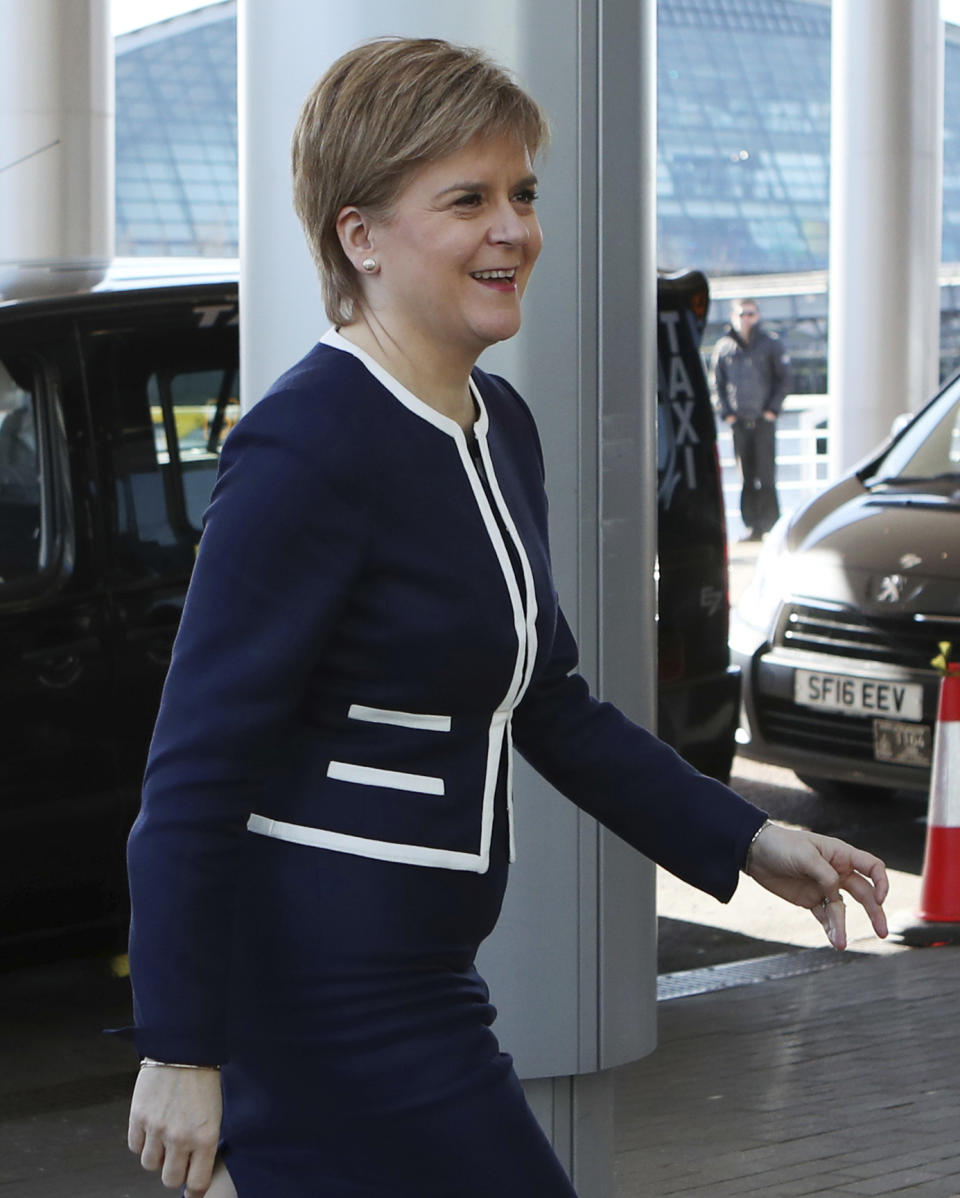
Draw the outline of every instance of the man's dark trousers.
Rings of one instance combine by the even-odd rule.
[[[761,535],[770,530],[780,515],[775,484],[775,422],[761,417],[757,420],[738,419],[733,425],[733,442],[742,480],[741,503],[741,516],[746,527],[755,535]]]

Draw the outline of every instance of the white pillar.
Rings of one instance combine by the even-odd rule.
[[[101,277],[114,249],[114,50],[109,21],[109,0],[0,0],[0,294],[5,297],[89,285]],[[80,269],[62,270],[67,260]]]
[[[876,447],[886,436],[896,415],[916,408],[935,391],[938,379],[940,254],[943,115],[943,25],[936,0],[833,0],[829,340],[829,390],[833,399],[832,466],[834,473],[844,472]]]

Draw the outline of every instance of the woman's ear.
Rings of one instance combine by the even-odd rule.
[[[362,269],[362,261],[369,258],[374,249],[372,235],[371,223],[355,206],[346,206],[339,212],[336,223],[337,232],[344,253],[357,269]]]

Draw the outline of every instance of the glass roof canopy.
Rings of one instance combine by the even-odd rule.
[[[829,159],[830,8],[826,0],[658,0],[658,260],[666,270],[695,264],[713,276],[824,270],[828,253]],[[237,248],[236,2],[226,0],[117,38],[117,254],[234,256]],[[960,263],[960,29],[947,25],[944,167],[943,261]]]

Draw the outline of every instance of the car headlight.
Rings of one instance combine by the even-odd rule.
[[[784,516],[774,527],[765,539],[756,563],[751,581],[741,597],[736,609],[736,618],[753,630],[766,636],[771,630],[782,600],[789,588],[789,556],[787,550],[787,538],[789,519]]]

